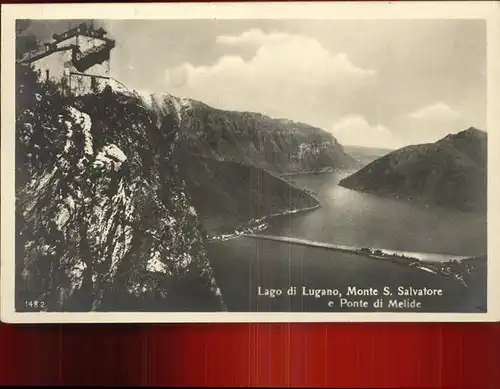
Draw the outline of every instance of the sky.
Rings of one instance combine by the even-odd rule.
[[[486,131],[486,26],[483,20],[215,20],[114,20],[94,21],[95,26],[103,26],[116,42],[111,58],[111,75],[132,89],[154,92],[164,92],[181,97],[189,97],[221,109],[258,112],[277,118],[285,118],[310,124],[332,133],[342,144],[386,148],[396,148],[411,144],[434,142],[450,133],[455,133],[473,126]],[[53,35],[80,21],[33,21],[28,30],[44,42]]]

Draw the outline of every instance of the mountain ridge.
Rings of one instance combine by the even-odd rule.
[[[176,112],[177,119],[180,129],[177,140],[185,152],[222,161],[241,162],[263,168],[274,173],[297,173],[315,170],[321,171],[327,168],[340,169],[359,167],[359,163],[344,151],[343,147],[332,134],[317,127],[283,118],[273,118],[264,114],[248,111],[234,111],[215,108],[205,103],[189,98],[180,98],[168,93],[155,93],[128,91],[143,101],[145,105],[154,110],[161,110],[162,102]]]
[[[455,134],[449,134],[433,143],[425,143],[403,147],[375,160],[351,175],[340,181],[339,185],[350,189],[367,192],[383,196],[391,196],[404,199],[413,200],[429,205],[437,205],[465,210],[478,211],[484,211],[486,207],[487,155],[487,133],[474,127],[470,127]]]

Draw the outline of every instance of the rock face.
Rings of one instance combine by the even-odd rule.
[[[172,157],[175,151],[176,116],[166,109],[160,113],[146,109],[140,100],[108,91],[102,95],[94,95],[70,101],[61,97],[53,85],[37,83],[34,73],[21,67],[18,71],[16,170],[16,276],[17,288],[16,305],[18,310],[76,311],[109,310],[213,311],[225,308],[204,249],[204,235],[198,216]]]
[[[374,161],[339,183],[343,187],[384,196],[393,196],[398,198],[415,200],[426,204],[443,206],[468,211],[482,211],[486,210],[487,182],[487,134],[483,131],[471,127],[456,134],[451,134],[432,144],[424,144],[405,147],[390,153]]]
[[[168,95],[146,95],[142,98],[160,110],[158,102],[163,102],[176,111],[180,124],[180,147],[187,153],[221,161],[239,162],[263,168],[274,173],[292,173],[351,168],[359,165],[353,158],[344,152],[343,148],[332,135],[321,129],[304,124],[282,119],[274,119],[258,113],[226,111],[216,109],[195,100],[179,98]]]

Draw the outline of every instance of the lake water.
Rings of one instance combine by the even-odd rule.
[[[485,288],[465,288],[459,283],[434,274],[384,261],[371,259],[357,254],[333,252],[326,249],[307,247],[281,242],[259,240],[242,237],[209,245],[209,253],[216,276],[229,309],[235,311],[387,311],[389,300],[394,298],[398,286],[418,288],[429,287],[443,289],[443,297],[416,298],[422,303],[420,308],[397,308],[401,310],[436,312],[441,311],[476,312],[485,308]],[[286,177],[294,185],[312,190],[321,204],[320,208],[311,212],[275,218],[270,223],[269,228],[260,233],[273,235],[294,237],[349,246],[381,248],[411,252],[437,253],[462,256],[471,256],[486,252],[486,218],[485,214],[456,211],[443,208],[431,208],[408,202],[358,192],[340,187],[337,183],[347,174],[330,173]],[[336,300],[332,306],[327,305],[335,298],[330,296],[314,298],[300,294],[303,286],[314,289],[320,288],[337,289],[345,296],[349,285],[361,288],[377,288],[380,294],[387,285],[393,294],[385,299],[383,308],[372,308],[340,306],[340,299]],[[270,297],[258,295],[268,289],[286,290],[294,286],[298,288],[298,295]],[[363,296],[371,304],[381,296]],[[349,300],[360,300],[351,296]]]

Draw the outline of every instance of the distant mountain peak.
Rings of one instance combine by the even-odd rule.
[[[468,128],[457,133],[448,134],[437,142],[449,141],[453,141],[459,139],[469,138],[484,139],[488,136],[486,132],[475,127],[472,126]]]
[[[466,135],[481,136],[481,137],[486,135],[486,132],[473,126],[472,126],[462,131],[455,135],[461,135],[459,134]]]
[[[477,132],[482,133],[486,132],[473,126],[470,127],[466,130],[464,131],[472,132]]]

